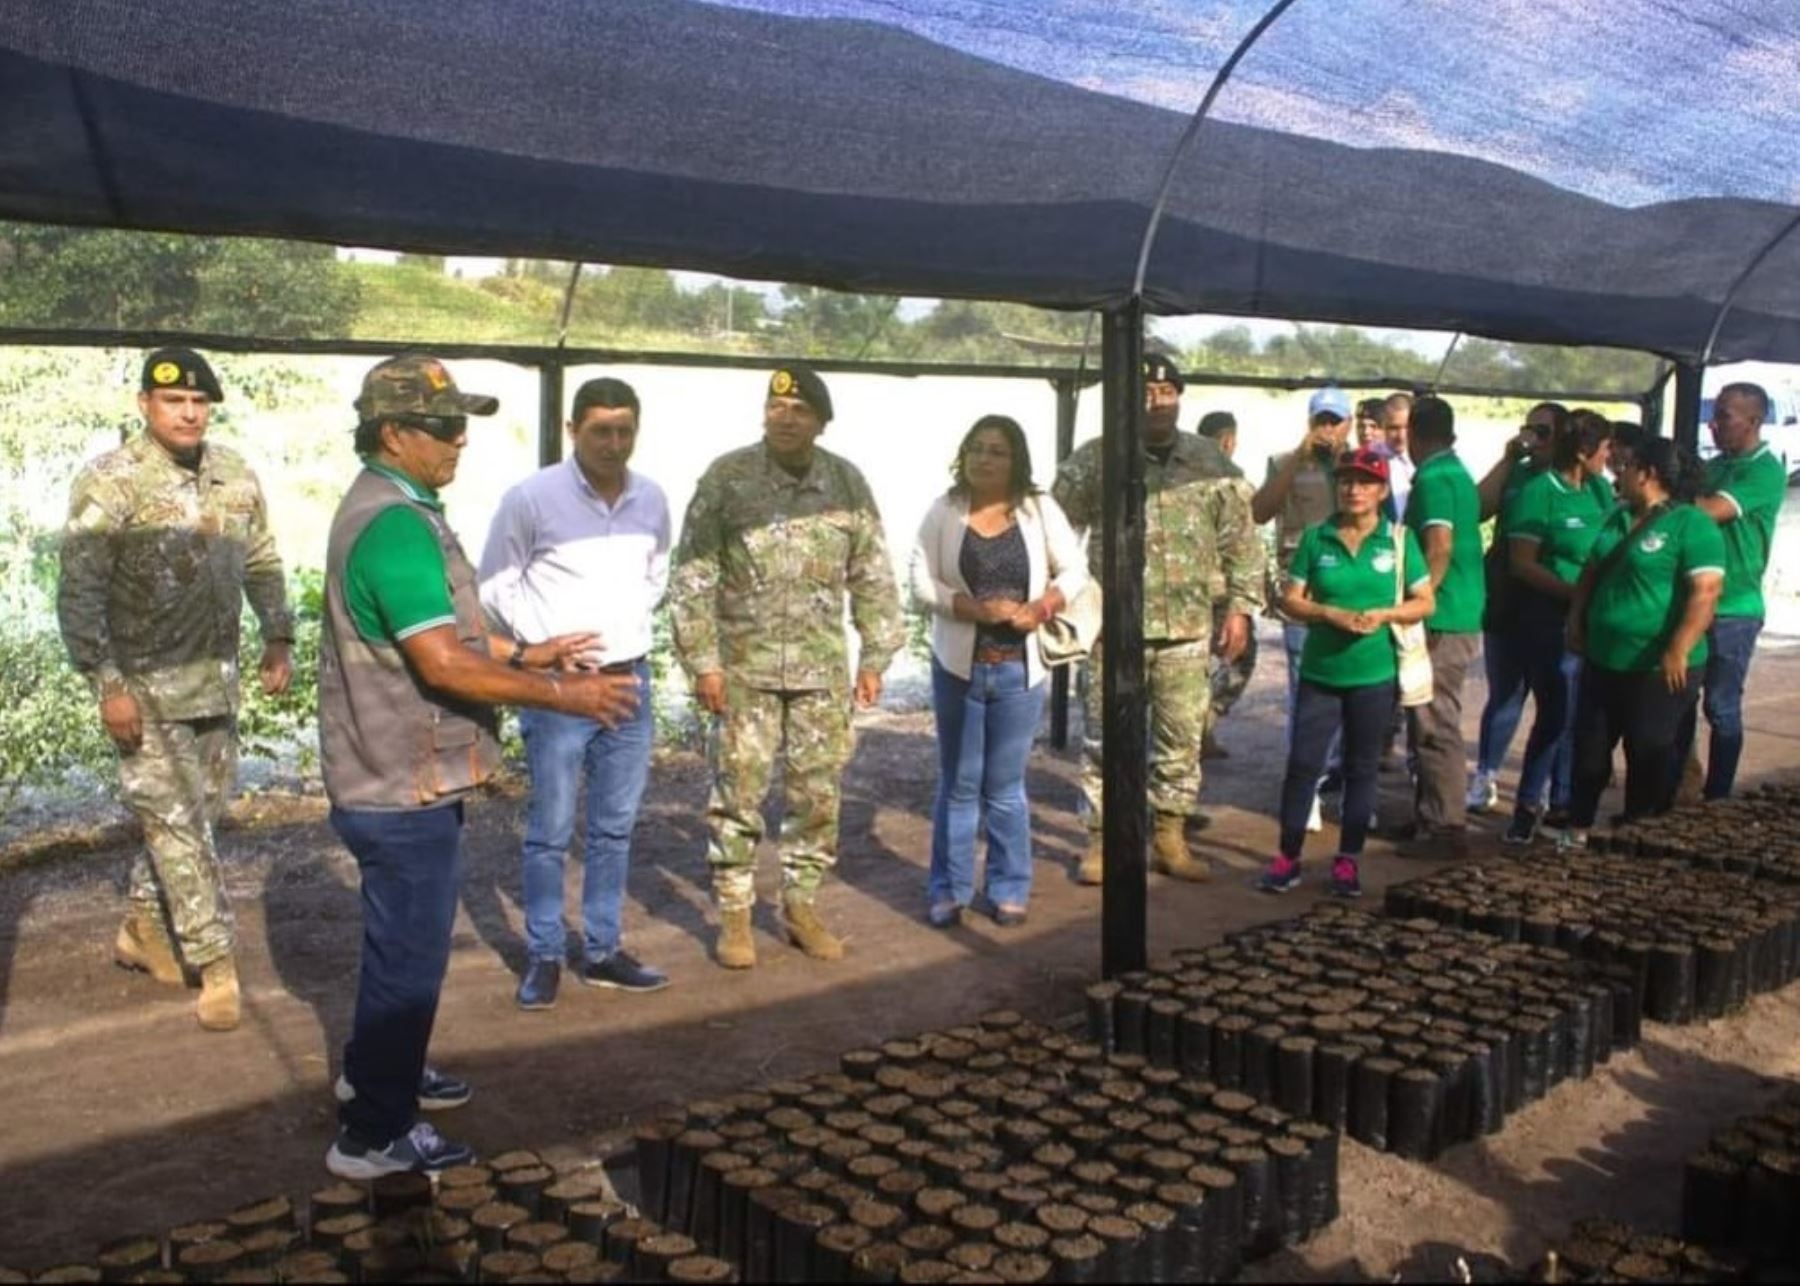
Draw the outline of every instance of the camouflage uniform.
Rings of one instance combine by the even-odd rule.
[[[884,672],[904,638],[900,601],[878,511],[865,479],[851,463],[817,448],[805,478],[793,478],[759,443],[716,459],[701,479],[687,512],[671,580],[670,606],[680,662],[692,677],[723,672],[729,713],[717,721],[709,823],[715,890],[724,911],[752,906],[755,850],[764,833],[761,807],[777,752],[782,749],[786,798],[780,841],[784,890],[810,896],[835,862],[841,777],[852,752],[847,648],[843,623],[845,595],[861,645],[859,669]]]
[[[267,640],[292,640],[283,574],[257,478],[241,457],[219,444],[205,444],[197,471],[182,467],[147,432],[89,464],[74,482],[62,549],[57,614],[73,666],[90,681],[98,698],[126,691],[138,702],[144,730],[141,746],[120,756],[121,797],[143,824],[147,849],[133,866],[130,895],[141,926],[169,925],[183,962],[194,969],[231,954],[233,934],[213,833],[235,775],[239,634],[243,599],[248,596]]]
[[[1254,674],[1257,657],[1257,641],[1253,620],[1245,649],[1235,662],[1227,662],[1221,657],[1213,657],[1210,668],[1210,705],[1206,722],[1208,732],[1224,718],[1242,696]],[[1221,628],[1228,614],[1226,602],[1227,587],[1222,570],[1213,577],[1215,631]],[[1233,463],[1235,485],[1242,495],[1247,508],[1256,490],[1243,476],[1241,470]]]
[[[1195,814],[1201,781],[1200,754],[1210,701],[1210,665],[1216,601],[1222,592],[1224,612],[1254,614],[1261,607],[1264,552],[1252,521],[1245,491],[1233,482],[1230,462],[1212,441],[1180,432],[1166,462],[1146,457],[1143,624],[1151,739],[1148,798],[1156,813]],[[1076,528],[1089,532],[1091,565],[1098,577],[1102,521],[1101,443],[1095,439],[1073,453],[1060,469],[1052,492]],[[1101,659],[1104,641],[1090,659],[1085,706],[1083,787],[1090,831],[1102,826],[1103,728]]]

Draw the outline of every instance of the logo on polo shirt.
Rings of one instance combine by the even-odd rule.
[[[1323,552],[1318,557],[1318,563],[1320,567],[1333,567],[1337,566],[1339,561],[1336,554],[1328,552]]]
[[[1372,566],[1375,571],[1383,573],[1393,572],[1396,564],[1394,554],[1390,551],[1383,550],[1374,554],[1372,558]]]
[[[1654,554],[1660,551],[1667,544],[1667,536],[1660,532],[1652,532],[1644,537],[1639,544],[1641,551],[1647,554]]]
[[[1569,516],[1564,519],[1564,524],[1565,529],[1581,529],[1586,527],[1585,519],[1578,515],[1576,516]]]

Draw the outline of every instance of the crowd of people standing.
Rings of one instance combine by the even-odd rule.
[[[499,765],[498,707],[518,707],[531,783],[520,861],[528,959],[514,999],[523,1011],[554,1007],[565,967],[584,985],[651,993],[670,978],[624,949],[621,920],[633,829],[650,770],[652,614],[666,601],[677,658],[709,723],[712,782],[706,815],[720,967],[755,967],[755,868],[775,766],[781,766],[780,915],[786,939],[811,959],[838,960],[846,946],[821,915],[818,894],[838,858],[839,790],[854,747],[852,711],[875,705],[905,633],[902,599],[873,491],[855,465],[817,445],[835,412],[823,377],[802,363],[776,368],[762,397],[762,437],[711,462],[676,531],[662,488],[630,465],[644,411],[634,389],[614,377],[586,381],[572,399],[567,458],[526,477],[503,498],[478,561],[466,555],[443,510],[472,418],[493,415],[497,399],[461,391],[437,358],[411,353],[376,364],[363,378],[351,443],[362,467],[334,515],[327,550],[318,721],[331,824],[361,870],[364,933],[354,1015],[336,1088],[341,1128],[326,1165],[348,1179],[455,1165],[472,1156],[417,1115],[467,1102],[470,1087],[426,1063],[457,903],[466,799]],[[1202,762],[1224,756],[1216,726],[1251,680],[1257,615],[1280,620],[1289,696],[1277,850],[1256,885],[1273,894],[1299,886],[1307,833],[1323,830],[1321,795],[1342,793],[1328,890],[1356,898],[1382,770],[1403,733],[1413,802],[1400,851],[1445,858],[1466,852],[1467,813],[1496,806],[1499,768],[1529,695],[1536,707],[1505,842],[1584,845],[1623,740],[1627,820],[1669,808],[1704,711],[1710,728],[1704,795],[1729,796],[1743,744],[1742,704],[1785,469],[1759,438],[1769,399],[1755,384],[1730,384],[1716,399],[1711,463],[1629,425],[1544,402],[1479,483],[1460,460],[1451,404],[1403,392],[1355,406],[1334,386],[1311,396],[1303,438],[1254,486],[1235,462],[1237,420],[1220,410],[1181,430],[1182,375],[1169,357],[1145,361],[1143,644],[1152,870],[1186,882],[1212,878],[1190,835],[1204,824]],[[145,358],[137,398],[145,433],[86,467],[73,486],[57,601],[64,638],[120,756],[121,791],[146,833],[114,959],[172,986],[198,984],[200,1025],[230,1031],[241,1020],[232,923],[212,834],[235,770],[239,615],[247,598],[262,623],[261,685],[273,693],[290,683],[293,621],[258,479],[239,457],[205,437],[222,385],[199,353],[163,348]],[[1053,666],[1085,668],[1081,883],[1103,880],[1104,639],[1097,636],[1103,477],[1099,442],[1077,449],[1041,488],[1019,423],[987,414],[967,429],[913,544],[904,581],[929,630],[938,771],[922,909],[931,926],[950,929],[979,905],[1004,929],[1026,921],[1034,868],[1026,774]],[[1462,687],[1479,653],[1489,681],[1473,775],[1466,776]],[[583,796],[581,935],[564,924],[565,865]]]

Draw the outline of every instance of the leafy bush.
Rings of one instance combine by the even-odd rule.
[[[290,600],[295,616],[295,638],[292,650],[293,678],[286,692],[271,697],[262,691],[257,665],[263,646],[259,627],[252,619],[242,650],[242,698],[239,714],[240,745],[244,753],[271,759],[280,758],[285,750],[294,753],[302,770],[310,776],[317,766],[317,702],[319,655],[324,607],[323,573],[314,569],[297,569],[290,573]]]
[[[0,806],[8,805],[21,787],[65,784],[74,768],[97,774],[109,773],[115,757],[101,725],[96,703],[87,685],[70,667],[59,637],[55,633],[20,628],[11,621],[0,620]]]

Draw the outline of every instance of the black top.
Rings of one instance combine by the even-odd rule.
[[[972,528],[966,529],[959,557],[959,570],[976,600],[1007,599],[1023,604],[1029,596],[1029,556],[1019,525],[1015,522],[993,537],[983,536]],[[1001,647],[1023,654],[1025,636],[1007,625],[977,625],[976,648]]]

